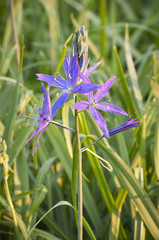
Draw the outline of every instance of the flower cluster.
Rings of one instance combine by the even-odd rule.
[[[136,127],[140,125],[140,121],[131,120],[133,116],[127,121],[122,125],[110,130],[107,129],[106,123],[101,114],[99,110],[112,113],[118,113],[122,115],[128,115],[126,112],[117,106],[107,102],[100,102],[101,99],[104,98],[112,85],[116,77],[113,77],[106,81],[106,83],[102,86],[98,84],[92,84],[88,76],[98,67],[101,62],[99,62],[87,69],[86,65],[81,73],[78,63],[78,57],[76,53],[73,57],[66,55],[63,65],[66,77],[66,78],[54,76],[43,74],[37,74],[38,80],[42,81],[41,86],[43,93],[44,99],[42,108],[37,108],[38,112],[38,116],[29,117],[37,121],[37,122],[33,121],[33,124],[39,125],[33,133],[26,142],[24,146],[39,132],[39,136],[37,137],[35,149],[33,153],[34,154],[38,147],[38,141],[43,132],[46,130],[50,123],[53,123],[60,126],[68,129],[73,130],[72,128],[66,127],[51,120],[55,117],[58,109],[62,107],[67,100],[71,94],[86,94],[88,101],[80,101],[74,104],[72,108],[76,109],[85,110],[89,109],[90,112],[93,118],[96,122],[103,133],[103,136],[108,138],[110,136],[133,127]],[[49,91],[49,86],[53,86],[57,88],[62,90],[62,94],[55,102],[51,110]],[[46,82],[48,85],[47,90],[42,82]],[[93,94],[93,90],[98,90],[94,95]]]

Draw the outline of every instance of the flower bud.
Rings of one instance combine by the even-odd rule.
[[[77,54],[78,55],[79,67],[81,72],[83,73],[85,72],[87,68],[88,52],[88,41],[87,30],[85,30],[85,26],[82,26],[80,30],[75,30],[73,41],[72,48],[71,56],[73,57],[74,56]]]

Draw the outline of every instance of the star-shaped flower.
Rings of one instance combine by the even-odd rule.
[[[56,111],[66,102],[71,93],[78,93],[83,94],[88,93],[101,87],[99,84],[95,84],[85,83],[84,84],[78,83],[79,72],[78,59],[77,55],[76,55],[70,59],[71,58],[67,55],[66,55],[63,66],[64,68],[65,74],[67,78],[67,80],[63,78],[59,78],[59,77],[42,74],[37,74],[38,78],[38,80],[47,82],[49,84],[48,85],[56,87],[60,89],[63,89],[63,93],[62,94],[57,100],[54,105],[52,109],[52,116],[53,118],[56,114]],[[84,80],[82,79],[86,78],[88,82],[89,81],[88,78],[81,73],[80,74],[80,79]]]
[[[24,146],[38,133],[39,133],[38,137],[37,137],[35,149],[33,153],[32,152],[32,156],[36,151],[38,147],[38,141],[40,137],[47,128],[49,125],[52,117],[51,112],[50,98],[49,93],[49,86],[47,90],[46,89],[43,83],[41,83],[41,87],[43,92],[44,97],[43,106],[42,108],[38,108],[38,110],[39,116],[29,117],[27,117],[38,121],[39,122],[33,122],[34,125],[39,125],[38,127],[29,138],[25,143]]]
[[[110,103],[104,102],[99,102],[102,98],[106,96],[106,95],[113,83],[116,77],[111,77],[101,88],[100,87],[98,91],[94,96],[92,92],[91,92],[87,94],[88,101],[81,101],[76,103],[72,106],[74,109],[78,109],[85,110],[89,109],[90,112],[92,116],[100,128],[102,130],[105,137],[109,137],[109,132],[106,125],[105,121],[100,113],[97,109],[107,112],[114,113],[118,113],[124,115],[128,115],[127,113],[117,106]],[[89,81],[88,77],[87,80],[85,77],[84,82],[89,82]]]

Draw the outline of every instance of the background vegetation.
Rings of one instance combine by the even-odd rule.
[[[124,132],[103,140],[90,149],[111,163],[114,172],[109,172],[101,166],[97,158],[88,152],[83,154],[83,188],[84,216],[88,223],[85,227],[84,234],[84,239],[137,239],[159,239],[159,218],[158,214],[159,206],[159,49],[159,20],[158,15],[159,1],[115,0],[108,1],[104,0],[38,0],[34,1],[18,0],[14,1],[0,1],[0,121],[0,136],[6,140],[9,163],[8,175],[5,175],[5,166],[1,157],[0,174],[0,238],[4,240],[9,239],[28,239],[30,231],[30,239],[61,239],[72,240],[77,239],[77,229],[74,210],[70,206],[76,207],[76,172],[75,135],[51,125],[46,133],[40,138],[38,152],[32,157],[32,150],[35,145],[35,138],[24,149],[23,145],[33,130],[33,126],[26,127],[26,120],[20,114],[28,114],[33,112],[32,105],[36,103],[41,107],[42,97],[40,85],[36,78],[36,73],[54,74],[57,69],[61,55],[66,53],[70,55],[72,39],[66,45],[65,42],[74,31],[84,25],[88,31],[89,41],[89,57],[91,65],[102,59],[103,63],[91,77],[92,82],[102,84],[110,77],[116,74],[117,78],[106,100],[121,107],[131,115],[136,111],[142,122],[142,127]],[[101,132],[91,118],[88,112],[80,113],[80,133],[91,135],[92,139],[101,136]],[[70,99],[58,113],[55,120],[74,128],[74,119],[71,107],[74,100]],[[126,121],[127,117],[104,113],[103,115],[110,129]],[[44,217],[31,233],[31,229],[35,224],[49,209],[62,200],[66,201],[59,204],[64,205],[54,209]],[[57,96],[57,91],[51,87],[51,97],[53,103]],[[83,146],[87,146],[92,140],[87,138],[83,142]],[[14,209],[9,201],[7,183],[14,207]],[[64,75],[62,66],[58,71]]]

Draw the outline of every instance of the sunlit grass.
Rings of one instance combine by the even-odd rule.
[[[0,136],[6,140],[9,159],[9,173],[7,181],[15,212],[13,213],[7,198],[5,190],[4,167],[0,164],[0,239],[28,239],[58,239],[77,240],[76,212],[72,208],[77,208],[76,165],[76,145],[75,134],[64,131],[56,126],[50,125],[45,134],[40,137],[37,155],[31,156],[35,145],[34,138],[24,149],[23,145],[33,130],[33,126],[26,127],[26,120],[20,115],[33,113],[32,105],[36,104],[41,107],[42,97],[39,83],[36,79],[36,73],[41,73],[53,75],[58,72],[63,76],[62,62],[66,53],[70,55],[72,39],[68,39],[75,29],[85,25],[88,30],[89,42],[89,56],[91,65],[102,59],[102,64],[90,77],[93,83],[103,84],[109,77],[118,76],[105,100],[117,105],[123,109],[131,116],[136,110],[136,114],[142,122],[142,126],[118,134],[108,139],[104,138],[89,149],[110,163],[113,168],[113,172],[109,172],[99,163],[99,159],[89,152],[83,152],[83,193],[84,215],[84,239],[159,239],[158,227],[159,219],[158,211],[159,205],[159,89],[159,45],[158,14],[159,2],[137,1],[99,1],[73,1],[69,0],[51,1],[26,1],[16,0],[14,4],[14,18],[9,15],[9,2],[1,4],[0,11],[1,15],[0,64]],[[103,134],[100,130],[88,112],[79,113],[82,147],[87,146]],[[74,112],[72,108],[73,101],[70,97],[63,109],[59,110],[54,120],[60,123],[74,128]],[[127,117],[115,114],[103,113],[109,129],[113,128],[126,121]],[[50,88],[52,101],[56,101],[57,93],[56,89]],[[18,221],[15,229],[14,221]],[[83,137],[89,135],[88,139]],[[36,225],[39,219],[42,220]],[[53,211],[48,212],[53,207]]]

